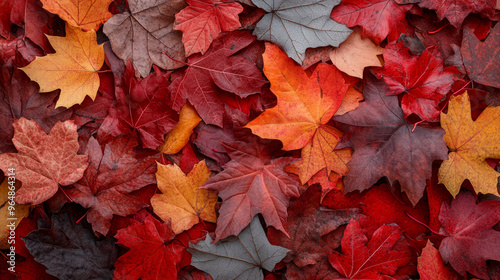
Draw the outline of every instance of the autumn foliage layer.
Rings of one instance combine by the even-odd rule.
[[[138,0],[0,0],[0,243],[4,260],[0,262],[0,279],[267,279],[500,279],[500,23],[500,2],[489,0]]]

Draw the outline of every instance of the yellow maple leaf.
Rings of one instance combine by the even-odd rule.
[[[165,136],[165,143],[159,148],[162,153],[169,154],[176,154],[187,144],[192,133],[194,128],[198,125],[201,120],[196,111],[188,102],[182,108],[180,112],[179,121],[177,125]]]
[[[70,107],[83,101],[86,95],[90,96],[94,100],[96,96],[100,83],[99,77],[97,72],[104,63],[104,50],[103,46],[97,44],[95,31],[84,32],[79,29],[66,25],[66,37],[59,37],[46,35],[49,41],[56,53],[47,55],[43,57],[38,57],[26,67],[20,69],[24,71],[30,78],[38,83],[40,87],[40,92],[49,92],[57,89],[61,89],[60,95],[55,107]]]
[[[171,220],[172,230],[176,234],[189,229],[201,220],[216,223],[215,204],[217,201],[217,196],[216,192],[199,188],[208,179],[211,172],[206,165],[204,161],[201,161],[192,168],[187,177],[178,165],[163,165],[158,163],[158,169],[156,176],[158,184],[158,188],[162,191],[162,194],[155,194],[151,199],[151,203],[154,211],[163,221]]]
[[[449,160],[444,161],[440,167],[438,176],[439,182],[444,184],[451,194],[455,197],[459,192],[464,179],[468,179],[477,193],[489,193],[499,196],[497,188],[499,173],[489,166],[485,160],[487,158],[500,159],[500,107],[487,107],[475,121],[472,120],[470,103],[467,91],[462,95],[454,97],[450,100],[447,114],[441,113],[441,125],[446,132],[444,139],[447,145],[452,150],[449,154]]]
[[[108,10],[109,5],[114,0],[41,0],[44,9],[50,12],[58,15],[69,24],[73,26],[78,27],[86,31],[91,30],[97,31],[100,25],[107,21],[107,20],[113,16]]]

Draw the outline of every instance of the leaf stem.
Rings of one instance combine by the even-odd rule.
[[[449,22],[447,23],[443,26],[433,31],[428,31],[428,34],[435,34],[437,33],[449,25],[450,24]]]
[[[76,221],[76,225],[77,224],[87,215],[88,211],[88,209],[83,216]]]
[[[163,52],[162,53],[172,60],[179,63],[183,64],[187,66],[191,66],[191,65],[187,63],[176,59],[167,54],[168,53]]]
[[[66,197],[70,202],[74,202],[70,196],[64,191],[60,185],[58,185],[59,188]]]
[[[425,227],[431,231],[433,233],[437,235],[442,236],[448,237],[448,235],[444,235],[439,233],[435,231],[427,225],[413,217],[406,211],[404,211],[406,215],[419,224]]]

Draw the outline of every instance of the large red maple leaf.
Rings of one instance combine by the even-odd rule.
[[[174,110],[179,111],[185,103],[187,99],[193,105],[200,116],[206,124],[213,124],[222,127],[223,123],[224,105],[219,95],[225,91],[234,93],[240,97],[246,97],[252,94],[259,93],[262,87],[266,82],[261,73],[254,63],[249,60],[234,54],[248,46],[255,41],[255,37],[244,31],[238,31],[236,32],[226,33],[213,42],[212,47],[203,55],[196,54],[189,57],[188,62],[189,66],[182,75],[173,76],[171,85],[167,88],[171,91],[171,103]]]
[[[440,233],[447,236],[441,243],[439,250],[445,262],[449,262],[454,269],[465,278],[468,271],[481,279],[489,279],[486,263],[486,260],[493,260],[500,261],[500,232],[492,229],[500,220],[500,202],[496,201],[486,201],[476,204],[474,196],[470,193],[461,194],[449,205],[445,202],[443,202],[439,216],[439,220],[441,224]]]
[[[443,70],[443,60],[437,47],[430,47],[424,50],[422,54],[418,57],[413,56],[403,42],[398,43],[394,42],[385,47],[383,56],[385,61],[384,68],[376,69],[372,69],[379,79],[382,78],[389,87],[387,95],[396,95],[404,92],[401,105],[406,118],[413,112],[423,119],[431,119],[436,120],[439,116],[439,110],[438,106],[443,97],[451,88],[453,80],[453,73],[447,69]]]
[[[394,224],[381,226],[373,235],[369,241],[367,237],[363,232],[363,229],[357,221],[352,219],[346,228],[341,242],[343,255],[335,251],[330,253],[329,260],[333,267],[342,274],[350,279],[386,279],[385,276],[393,276],[399,268],[408,263],[411,259],[411,252],[401,230],[398,225]]]
[[[402,32],[398,32],[401,28],[405,29],[409,28],[405,18],[405,13],[411,9],[412,5],[399,5],[393,0],[344,0],[332,10],[331,17],[336,21],[345,24],[349,27],[360,26],[364,37],[372,38],[375,43],[380,44],[389,34],[393,34],[390,39],[390,41],[397,39]]]
[[[182,31],[183,35],[182,41],[184,45],[186,56],[190,56],[191,54],[201,52],[203,55],[208,49],[213,40],[223,31],[231,31],[236,29],[241,26],[237,15],[242,12],[243,8],[239,3],[231,2],[227,0],[187,0],[186,2],[189,6],[185,8],[175,15],[175,24],[174,29]]]
[[[129,136],[117,137],[102,147],[94,137],[90,138],[87,146],[86,153],[89,157],[90,164],[81,180],[74,184],[74,188],[68,190],[68,194],[77,202],[88,209],[87,219],[92,225],[94,231],[107,235],[114,214],[122,216],[130,215],[147,206],[137,197],[129,194],[132,192],[148,185],[156,183],[155,175],[156,169],[155,158],[149,153],[139,153],[135,151],[138,144],[137,136],[133,134]]]
[[[115,137],[121,135],[126,135],[132,132],[132,130],[138,130],[143,147],[148,148],[155,149],[164,143],[164,135],[172,129],[177,124],[178,116],[176,112],[172,110],[168,104],[170,100],[167,89],[168,85],[167,81],[168,75],[164,75],[158,70],[153,74],[148,75],[144,80],[138,80],[134,75],[134,69],[129,61],[126,71],[124,75],[123,88],[118,86],[116,89],[117,105],[109,109],[109,115],[102,124],[100,133],[108,133]]]
[[[230,162],[225,165],[223,171],[208,180],[201,188],[216,190],[223,201],[217,222],[216,235],[216,241],[231,235],[238,235],[252,220],[255,215],[262,214],[268,226],[272,226],[286,234],[285,226],[287,215],[287,208],[289,204],[289,198],[299,196],[298,185],[283,169],[287,165],[293,162],[293,158],[286,157],[271,159],[259,152],[257,148],[241,142],[236,142],[232,145],[224,144],[225,148],[231,158]]]
[[[174,240],[175,235],[172,230],[169,222],[163,223],[157,220],[148,213],[143,222],[132,220],[130,225],[123,229],[120,229],[115,236],[117,243],[128,247],[131,249],[116,260],[115,264],[114,279],[129,279],[133,280],[138,279],[146,280],[161,279],[177,279],[177,271],[183,266],[187,264],[183,259],[186,249],[183,242],[187,242],[189,240]]]

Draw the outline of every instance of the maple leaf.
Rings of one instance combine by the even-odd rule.
[[[12,125],[16,119],[23,117],[36,121],[47,134],[57,121],[65,121],[69,119],[73,113],[73,109],[60,108],[54,109],[54,101],[57,97],[57,93],[53,93],[39,94],[37,83],[31,81],[24,73],[16,68],[12,70],[5,67],[0,67],[0,153],[7,152],[15,152],[12,141],[14,134],[14,129]]]
[[[143,222],[133,221],[127,227],[119,230],[115,236],[118,244],[126,246],[130,248],[130,250],[118,258],[115,263],[114,279],[141,279],[145,280],[158,279],[177,279],[177,272],[180,268],[182,261],[182,256],[186,250],[182,242],[174,242],[175,235],[172,231],[169,222],[163,223],[157,220],[148,213]]]
[[[52,215],[52,224],[50,229],[46,228],[39,228],[23,238],[26,246],[37,262],[41,263],[47,267],[47,273],[55,276],[59,279],[108,279],[112,278],[113,272],[113,264],[117,256],[117,249],[112,239],[96,240],[96,237],[80,223],[70,217],[68,212]]]
[[[102,46],[97,44],[95,31],[84,32],[79,29],[66,25],[66,37],[46,36],[57,53],[53,54],[49,54],[44,57],[38,57],[26,67],[21,68],[29,77],[40,85],[40,92],[49,92],[58,89],[62,89],[55,108],[63,106],[68,108],[76,104],[81,104],[87,94],[94,101],[100,84],[98,72],[104,62],[104,50]]]
[[[311,48],[323,46],[337,46],[347,38],[352,31],[344,25],[335,21],[330,18],[329,14],[333,7],[339,4],[341,0],[312,0],[296,1],[274,0],[251,0],[256,6],[263,9],[267,12],[257,24],[253,33],[260,40],[266,40],[274,42],[282,47],[290,58],[301,64],[305,57],[305,52],[307,48]]]
[[[106,235],[109,229],[111,220],[114,214],[122,216],[130,215],[147,206],[136,197],[129,194],[129,193],[156,182],[154,175],[156,171],[155,158],[149,154],[136,152],[135,149],[138,144],[137,138],[134,134],[130,136],[115,138],[102,148],[95,138],[90,138],[85,152],[88,156],[90,163],[82,179],[74,184],[74,188],[69,189],[67,193],[76,202],[88,209],[87,220],[92,224],[93,230]]]
[[[109,109],[109,115],[102,124],[100,133],[108,133],[115,137],[123,134],[124,135],[130,134],[133,129],[138,130],[143,147],[148,148],[155,149],[164,143],[164,135],[172,129],[176,124],[178,120],[178,114],[168,106],[170,101],[167,89],[168,85],[167,76],[163,75],[159,70],[152,74],[141,80],[136,79],[134,75],[134,70],[130,62],[128,63],[124,77],[124,88],[118,87],[115,93],[118,101],[116,105]]]
[[[177,125],[165,136],[165,143],[159,147],[160,152],[167,154],[175,154],[179,152],[188,142],[193,130],[199,123],[201,119],[198,115],[193,107],[187,102],[182,108],[180,112],[179,121]]]
[[[454,269],[465,278],[468,272],[478,277],[484,279],[489,279],[487,271],[486,260],[493,260],[500,261],[500,232],[492,229],[500,220],[500,205],[498,201],[486,201],[476,204],[474,196],[468,192],[460,195],[449,204],[443,202],[439,216],[441,227],[439,233],[448,236],[442,240],[439,250],[444,261],[449,262]]]
[[[384,68],[372,69],[379,79],[383,78],[384,82],[389,86],[387,94],[394,95],[405,93],[400,104],[406,117],[413,113],[417,114],[424,120],[437,118],[437,114],[439,111],[438,105],[445,95],[451,88],[453,80],[453,73],[447,69],[443,70],[443,60],[437,47],[430,47],[424,50],[422,54],[417,58],[410,53],[409,49],[405,47],[403,42],[398,43],[394,42],[387,45],[383,54],[385,62]]]
[[[467,74],[472,80],[485,85],[500,88],[500,81],[499,77],[500,69],[500,48],[498,47],[500,44],[500,26],[495,26],[491,31],[491,32],[484,42],[481,42],[470,28],[466,27],[464,30],[461,52]]]
[[[222,127],[223,119],[224,107],[218,94],[223,90],[235,93],[241,97],[246,97],[252,94],[259,93],[262,87],[266,82],[261,73],[253,62],[234,54],[248,46],[255,41],[255,37],[244,31],[238,31],[224,34],[214,41],[211,48],[203,55],[191,55],[188,60],[189,67],[184,71],[183,75],[174,78],[169,87],[171,93],[172,107],[178,112],[188,99],[201,117],[208,124],[213,124]]]
[[[238,14],[243,11],[243,7],[238,3],[230,2],[227,0],[217,1],[219,0],[186,0],[186,4],[190,5],[175,15],[175,22],[174,29],[182,31],[183,35],[182,41],[186,52],[186,56],[200,52],[204,54],[208,49],[213,40],[223,31],[232,31],[238,29],[241,25],[238,19]]]
[[[346,41],[342,42],[339,47],[332,50],[329,55],[332,62],[339,70],[353,77],[363,78],[363,71],[365,67],[374,66],[383,66],[377,55],[383,54],[383,48],[374,44],[370,39],[361,37],[361,33],[356,30],[348,37]]]
[[[416,127],[412,133],[413,125],[407,122],[395,96],[386,96],[387,88],[384,82],[370,75],[366,77],[366,82],[363,92],[365,100],[357,109],[340,116],[335,116],[334,120],[348,125],[336,124],[341,129],[351,136],[350,141],[353,145],[355,150],[349,165],[350,171],[344,181],[346,192],[368,189],[382,177],[386,175],[391,184],[395,179],[400,182],[402,190],[406,193],[410,201],[415,205],[421,199],[426,183],[426,179],[430,178],[432,161],[447,159],[447,149],[443,139],[444,131],[440,128]]]
[[[499,196],[497,188],[498,178],[500,174],[488,165],[485,158],[500,158],[500,107],[489,107],[485,109],[477,119],[473,121],[471,115],[471,108],[468,93],[466,93],[451,98],[449,105],[447,114],[441,113],[441,125],[445,130],[444,140],[450,149],[449,160],[443,162],[440,167],[438,176],[440,184],[442,182],[454,197],[459,193],[462,182],[468,178],[477,193],[491,193]]]
[[[151,204],[155,213],[164,221],[171,220],[172,227],[172,231],[176,234],[189,229],[201,220],[215,223],[217,219],[215,211],[215,205],[217,201],[217,194],[211,191],[198,188],[209,179],[211,172],[207,167],[203,160],[193,167],[187,176],[184,173],[177,165],[163,165],[158,163],[158,169],[156,176],[159,188],[162,194],[155,194],[151,199]]]
[[[393,0],[344,0],[332,10],[331,17],[336,21],[345,24],[349,27],[353,27],[357,25],[361,27],[363,37],[370,37],[376,44],[380,44],[391,32],[394,33],[397,25],[407,25],[405,18],[405,13],[411,9],[412,5],[399,5]],[[388,41],[393,41],[399,37],[399,33],[393,37],[395,37]]]
[[[289,237],[271,228],[268,229],[268,239],[274,244],[290,249],[287,256],[284,260],[287,263],[291,261],[299,267],[316,264],[326,257],[328,253],[335,249],[339,245],[335,246],[322,239],[324,236],[334,231],[340,226],[348,223],[357,213],[356,209],[337,210],[321,209],[320,206],[321,192],[319,187],[315,186],[310,186],[298,199],[292,200],[288,209],[288,215],[286,228],[293,235]]]
[[[108,10],[109,5],[114,0],[90,0],[92,1],[84,0],[41,0],[44,9],[52,13],[56,14],[69,24],[75,27],[79,27],[85,31],[92,30],[98,31],[100,25],[107,21],[107,20],[113,16]]]
[[[9,168],[15,168],[16,178],[23,183],[22,187],[16,194],[16,202],[23,204],[40,204],[53,196],[59,188],[59,185],[71,185],[81,178],[88,165],[86,155],[77,155],[78,147],[78,135],[76,131],[77,127],[72,121],[58,122],[55,124],[50,133],[46,135],[38,124],[34,121],[21,118],[13,123],[15,132],[12,140],[18,152],[19,153],[8,153],[0,154],[0,167],[7,175]]]
[[[299,197],[298,184],[283,171],[284,167],[291,163],[294,159],[284,157],[270,160],[267,156],[261,154],[257,151],[258,147],[235,141],[233,145],[223,144],[232,160],[224,166],[224,170],[211,178],[201,187],[203,188],[217,191],[223,202],[219,211],[220,215],[217,220],[216,241],[231,235],[238,235],[251,221],[254,216],[261,212],[268,226],[272,226],[286,234],[285,225],[287,214],[286,210],[288,206],[290,197]]]
[[[330,253],[329,260],[332,266],[339,272],[350,279],[383,279],[384,276],[391,276],[395,274],[398,268],[402,267],[411,260],[411,256],[408,245],[399,226],[394,224],[388,225],[382,225],[373,235],[369,241],[367,237],[363,232],[363,229],[355,218],[351,220],[346,228],[341,242],[343,255],[335,251]]]
[[[462,23],[467,16],[471,13],[478,13],[486,16],[487,17],[492,18],[495,12],[496,0],[481,0],[472,2],[467,0],[449,0],[445,1],[427,0],[421,0],[418,4],[420,7],[435,10],[440,20],[447,18],[451,25],[460,30]]]
[[[113,50],[124,62],[131,60],[136,70],[136,76],[145,77],[149,75],[151,67],[154,64],[165,69],[174,69],[182,66],[183,64],[170,59],[162,53],[164,52],[181,61],[185,60],[184,47],[181,41],[182,33],[173,29],[174,23],[174,15],[187,6],[184,0],[128,0],[128,5],[131,11],[115,15],[104,24],[103,30],[109,39]]]
[[[191,265],[201,270],[208,272],[214,280],[229,279],[255,279],[264,280],[263,270],[272,271],[275,265],[284,258],[288,250],[282,247],[271,245],[268,240],[260,222],[258,217],[254,217],[251,223],[237,236],[233,236],[229,237],[222,242],[220,241],[214,243],[211,237],[207,234],[205,240],[201,241],[196,244],[190,243],[188,251],[192,254],[192,261]]]
[[[264,56],[264,73],[271,82],[271,91],[277,96],[278,102],[276,107],[268,109],[255,119],[248,123],[245,127],[250,128],[253,133],[263,138],[279,139],[283,144],[283,150],[290,150],[303,148],[301,161],[294,164],[294,173],[298,173],[303,184],[312,176],[320,170],[326,167],[328,171],[334,171],[342,175],[346,174],[348,170],[346,163],[350,158],[350,152],[346,150],[334,150],[340,136],[342,136],[341,132],[326,124],[340,106],[348,86],[345,82],[340,72],[333,66],[326,64],[319,64],[309,78],[303,69],[286,56],[276,45],[267,44]]]
[[[459,275],[454,271],[443,263],[443,260],[438,250],[434,247],[432,243],[428,240],[426,246],[422,251],[421,255],[418,259],[418,270],[421,280],[451,280],[460,279]]]

